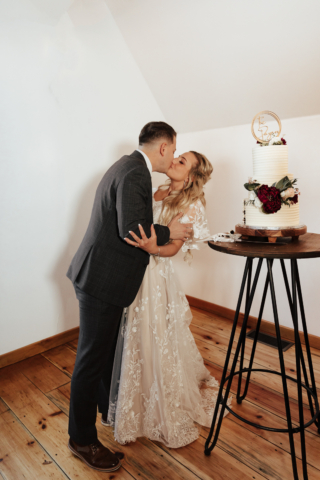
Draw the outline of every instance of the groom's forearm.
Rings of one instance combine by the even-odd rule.
[[[131,231],[136,234],[139,238],[141,238],[141,234],[139,228],[139,224],[141,225],[145,233],[148,238],[151,236],[151,224],[143,220],[135,220],[130,224],[126,225],[126,227],[122,230],[128,234],[124,234],[120,236],[124,239],[127,238],[133,241],[134,241],[134,239],[130,234],[129,232]]]
[[[121,238],[127,238],[134,241],[133,237],[130,235],[129,230],[136,234],[141,239],[141,234],[139,228],[139,224],[141,225],[147,237],[150,238],[151,234],[151,224],[148,222],[140,220],[134,220],[131,224],[127,225],[124,229],[124,233],[125,231],[129,232]],[[166,226],[155,224],[154,226],[157,237],[157,245],[162,246],[166,245],[170,239],[170,229]]]
[[[170,238],[170,229],[166,226],[155,224],[154,226],[157,237],[157,245],[160,246],[166,245],[169,242]]]

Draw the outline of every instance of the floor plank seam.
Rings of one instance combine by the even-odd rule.
[[[67,384],[70,383],[70,380],[65,383],[66,384],[60,385],[58,386],[51,390],[52,391],[46,392],[42,391],[33,381],[22,372],[22,376],[23,374],[27,380],[36,388],[43,394],[45,395],[50,392]]]
[[[68,348],[74,352],[75,353],[77,353],[77,348],[71,347],[73,346],[68,345]]]
[[[73,352],[71,353],[75,353],[73,349],[69,344],[68,346],[68,342],[67,344],[63,344],[71,351]]]
[[[49,358],[48,358],[44,355],[43,355],[46,360],[50,361],[50,363],[60,370],[60,371],[64,373],[71,379],[72,375],[71,373],[66,370],[64,370],[64,369],[60,367],[56,364]]]
[[[1,470],[0,468],[0,477],[4,480],[9,480]]]
[[[173,456],[170,452],[171,448],[168,452],[162,445],[157,445],[153,442],[152,442],[154,445],[159,447],[163,451],[170,456],[173,460],[181,465],[188,470],[194,475],[201,480],[203,480],[197,473],[192,470],[187,466],[185,465],[179,460]]]
[[[259,469],[259,471],[256,469],[250,464],[244,462],[240,457],[226,449],[221,446],[219,448],[224,451],[227,455],[229,455],[245,465],[253,471],[253,473],[257,473],[268,480],[272,479],[271,478],[270,475],[266,473]]]
[[[46,395],[56,390],[57,389],[58,389],[70,383],[70,380],[68,381],[64,384],[58,386],[51,390],[47,392],[42,392]]]
[[[66,472],[62,469],[55,459],[43,446],[24,424],[15,413],[9,406],[2,397],[1,397],[5,404],[16,420],[24,429],[36,442],[39,446],[48,456],[59,469],[62,473],[68,480],[72,480],[72,478],[68,476]]]

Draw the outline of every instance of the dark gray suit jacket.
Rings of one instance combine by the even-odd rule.
[[[151,234],[150,227],[153,222],[152,201],[152,189],[151,176],[143,156],[135,150],[131,155],[125,155],[108,169],[99,184],[96,193],[89,225],[82,241],[68,269],[67,277],[87,293],[106,302],[123,307],[129,306],[133,301],[140,287],[150,257],[148,253],[138,248],[129,245],[124,241],[125,236],[132,239],[128,230],[134,231],[141,238],[138,226],[139,222],[149,238]],[[170,229],[165,226],[155,225],[158,246],[164,245],[169,241]]]

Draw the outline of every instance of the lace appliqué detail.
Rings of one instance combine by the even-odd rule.
[[[183,252],[187,252],[189,250],[195,249],[199,250],[199,244],[195,240],[200,240],[206,238],[211,235],[208,226],[208,221],[205,213],[205,209],[201,201],[197,201],[195,204],[191,204],[187,213],[181,218],[181,223],[193,223],[193,236],[183,244],[182,249]]]

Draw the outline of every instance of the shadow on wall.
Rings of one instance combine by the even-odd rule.
[[[93,177],[83,191],[79,194],[78,204],[72,228],[70,230],[69,239],[54,268],[51,277],[57,289],[61,303],[59,324],[62,325],[61,332],[75,327],[79,325],[79,319],[78,304],[73,286],[70,280],[65,276],[73,257],[79,247],[88,226],[96,190],[107,169]],[[114,157],[117,160],[125,154],[130,154],[135,150],[135,146],[131,143],[119,145],[115,150]],[[114,163],[112,162],[109,167]]]

